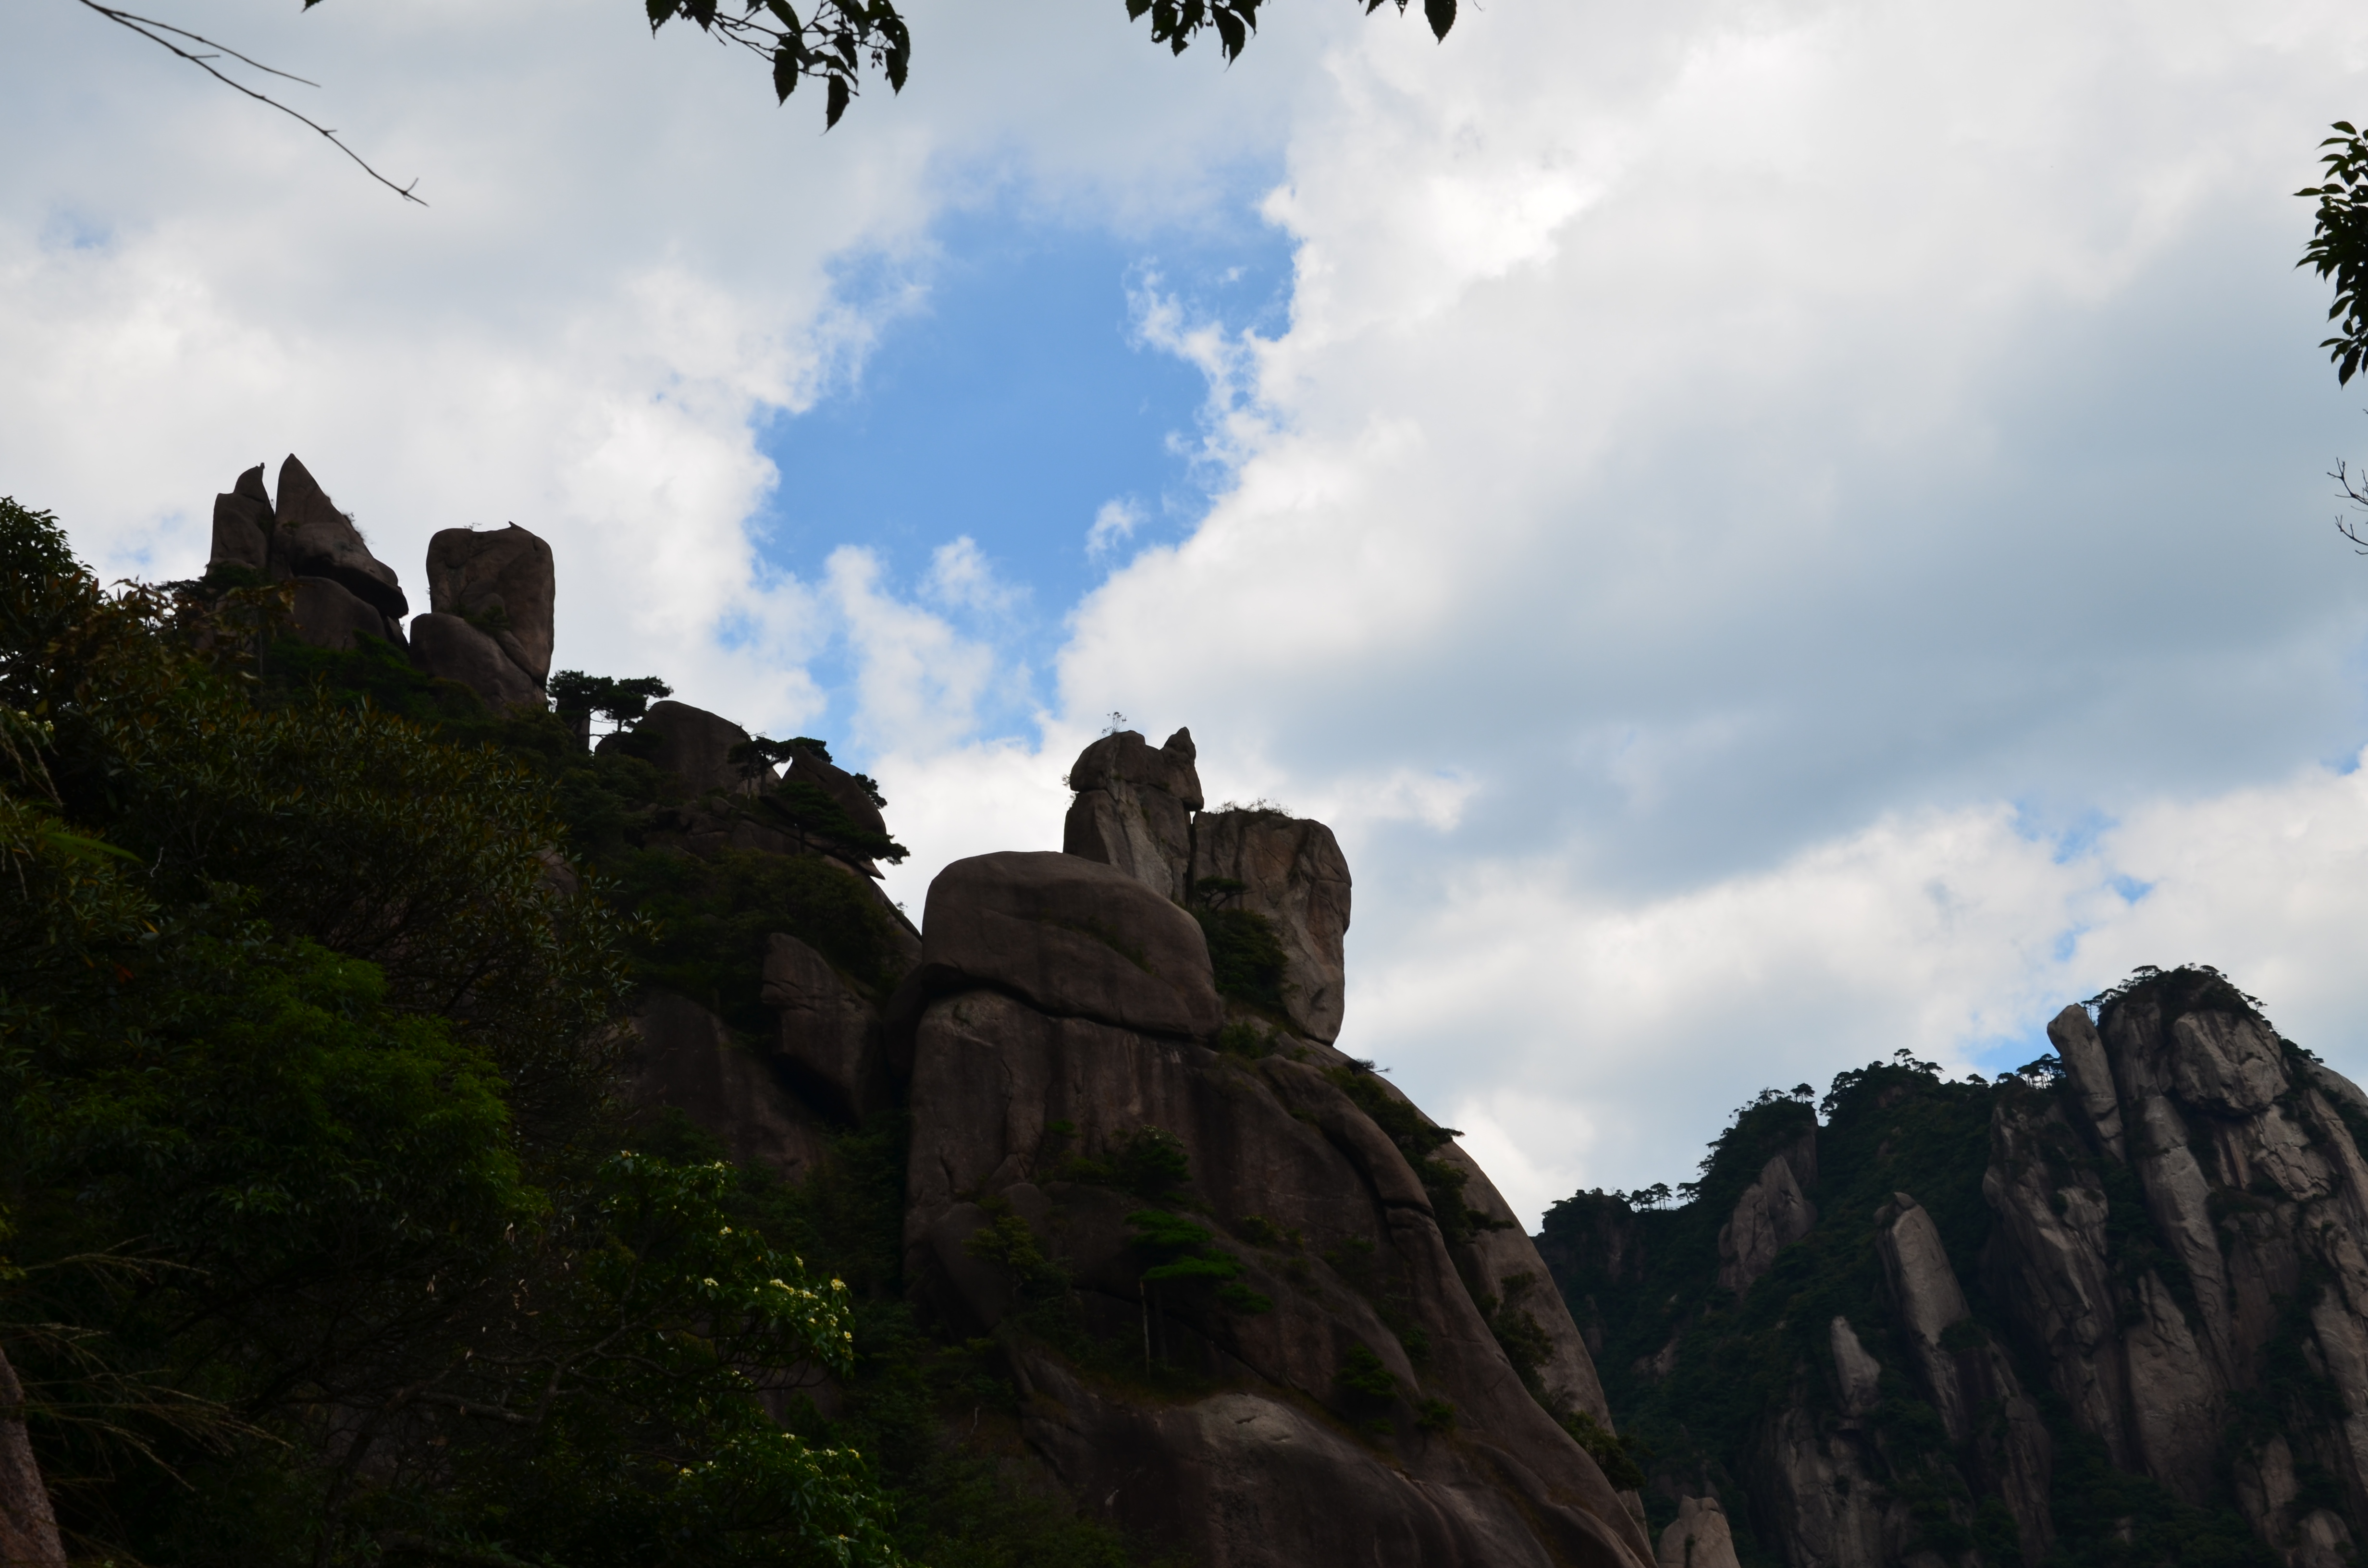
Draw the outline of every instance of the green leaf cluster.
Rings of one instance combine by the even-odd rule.
[[[2368,141],[2348,121],[2337,121],[2330,128],[2339,133],[2321,142],[2323,183],[2300,189],[2295,195],[2317,201],[2313,233],[2297,266],[2313,268],[2322,279],[2333,279],[2335,295],[2327,317],[2337,324],[2337,333],[2321,344],[2337,368],[2340,383],[2348,384],[2368,354]]]
[[[890,0],[821,0],[803,19],[789,0],[747,0],[737,15],[713,0],[643,0],[653,34],[677,17],[768,61],[778,102],[785,102],[803,81],[818,80],[825,91],[825,130],[837,126],[858,90],[858,81],[867,63],[882,74],[894,92],[901,93],[909,71],[911,46],[908,28]]]

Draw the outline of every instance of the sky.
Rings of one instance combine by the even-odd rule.
[[[2336,463],[2368,455],[2368,392],[2339,386],[2321,349],[2328,290],[2300,270],[2318,138],[2368,108],[2368,18],[2356,6],[1681,0],[1649,7],[1493,0],[1437,43],[1416,15],[1329,0],[1277,0],[1239,61],[1156,49],[1117,0],[916,0],[907,89],[871,88],[827,135],[812,94],[775,106],[759,65],[612,0],[156,0],[162,17],[320,85],[284,90],[429,205],[403,204],[316,138],[67,0],[21,0],[0,18],[0,491],[51,511],[108,576],[181,576],[203,564],[212,495],[246,466],[295,450],[412,586],[436,528],[522,523],[557,551],[559,666],[667,678],[681,697],[766,733],[816,733],[882,782],[908,858],[888,885],[913,910],[951,858],[1058,845],[1069,761],[1119,715],[1156,742],[1189,724],[1211,801],[1267,800],[1332,824],[1356,876],[1345,1049],[1374,1061],[1464,1141],[1525,1215],[1576,1189],[1681,1182],[1737,1104],[1907,1050],[1955,1074],[2009,1070],[2044,1051],[2046,1018],[2145,964],[2214,963],[2301,1045],[2368,1076],[2368,565],[2337,534]]]

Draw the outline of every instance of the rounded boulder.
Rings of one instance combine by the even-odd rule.
[[[1005,990],[1048,1015],[1087,1018],[1151,1034],[1201,1038],[1214,1034],[1224,1019],[1203,934],[1190,915],[1121,870],[1057,852],[1000,852],[954,861],[930,884],[923,926],[922,967],[929,989],[943,993],[969,983]]]

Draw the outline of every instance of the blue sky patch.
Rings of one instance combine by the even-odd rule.
[[[967,536],[1001,583],[1023,591],[997,606],[930,606],[1045,678],[1071,607],[1138,547],[1181,539],[1208,509],[1210,474],[1191,460],[1210,389],[1197,368],[1142,340],[1137,302],[1146,287],[1182,302],[1187,317],[1272,334],[1285,324],[1292,259],[1285,235],[1254,222],[1135,240],[993,210],[948,218],[919,280],[927,291],[921,307],[893,318],[861,367],[804,414],[779,416],[759,431],[759,447],[781,472],[780,488],[754,523],[764,564],[814,581],[834,549],[861,544],[880,556],[885,585],[901,597],[918,594],[939,549]],[[840,294],[860,304],[902,290],[913,277],[875,257],[850,264],[840,278]],[[1023,727],[1039,692],[1012,694],[988,726],[1002,734]],[[848,650],[834,647],[812,669],[826,690],[847,688]],[[1105,549],[1087,550],[1098,517],[1126,517],[1132,531],[1103,528]]]

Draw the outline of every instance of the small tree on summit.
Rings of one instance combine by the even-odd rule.
[[[621,679],[591,676],[573,670],[559,672],[552,676],[547,688],[556,710],[564,715],[598,715],[625,729],[645,717],[650,702],[671,696],[673,688],[658,677],[648,676]]]

